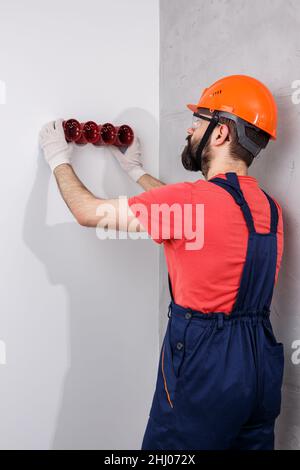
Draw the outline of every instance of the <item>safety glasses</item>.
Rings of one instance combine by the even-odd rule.
[[[211,122],[212,118],[198,114],[199,113],[193,113],[192,122],[192,128],[196,129],[196,128],[200,127],[202,122],[205,121]]]

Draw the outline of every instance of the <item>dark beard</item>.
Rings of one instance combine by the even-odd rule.
[[[201,160],[201,171],[206,180],[211,164],[212,157],[211,153],[210,144],[210,138],[209,140],[202,151]]]
[[[188,143],[185,147],[182,153],[181,158],[182,163],[185,169],[189,171],[201,171],[201,168],[198,167],[197,161],[196,161],[194,152],[192,151],[191,140],[192,135],[190,135],[185,138],[188,142]]]
[[[206,179],[210,168],[211,157],[212,158],[210,147],[210,137],[204,148],[201,155],[201,164],[200,169],[196,160],[196,156],[197,146],[192,149],[191,140],[191,134],[185,138],[188,142],[183,151],[181,157],[182,163],[185,169],[189,171],[201,171]]]

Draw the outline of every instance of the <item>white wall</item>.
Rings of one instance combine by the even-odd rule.
[[[131,125],[141,139],[145,169],[158,177],[158,113],[159,21],[158,0],[116,0],[110,3],[104,0],[53,0],[49,2],[34,0],[2,0],[0,6],[0,77],[3,103],[3,81],[6,85],[6,105],[0,103],[1,201],[0,339],[6,350],[6,364],[0,364],[0,447],[16,449],[78,448],[119,449],[140,448],[153,392],[158,351],[158,246],[150,240],[98,240],[94,230],[78,226],[60,198],[55,182],[38,148],[38,131],[45,122],[60,117]],[[97,196],[109,198],[140,193],[142,188],[130,181],[107,150],[86,146],[75,149],[74,166],[81,179]]]
[[[293,103],[292,96],[296,90],[292,88],[293,81],[300,79],[300,4],[298,0],[188,0],[160,0],[160,19],[161,40],[160,53],[160,129],[161,141],[160,178],[169,182],[196,180],[201,175],[185,171],[181,164],[180,156],[185,144],[186,130],[191,124],[191,114],[185,104],[197,102],[203,89],[221,77],[232,74],[248,74],[260,79],[273,91],[277,102],[279,113],[279,129],[277,143],[271,142],[248,172],[259,180],[261,187],[278,199],[284,210],[285,245],[282,266],[272,303],[272,321],[275,333],[285,346],[285,370],[282,411],[277,423],[276,446],[280,449],[300,449],[300,318],[299,314],[300,302],[300,249],[299,238],[300,216],[299,205],[300,193],[299,139],[300,117],[300,104]],[[165,260],[161,252],[160,267],[161,290],[160,301],[160,325],[161,339],[166,321],[166,309],[169,301]]]

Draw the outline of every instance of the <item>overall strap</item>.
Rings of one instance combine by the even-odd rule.
[[[233,172],[226,172],[226,180],[222,178],[218,178],[218,177],[210,179],[209,182],[216,184],[222,187],[226,190],[231,194],[235,201],[240,207],[243,213],[248,229],[251,234],[256,232],[252,215],[248,204],[245,199],[240,187],[238,179],[237,174]]]
[[[271,213],[270,232],[273,233],[277,234],[278,218],[278,212],[277,207],[273,199],[263,190],[262,189],[263,192],[266,196],[269,202],[270,206]]]

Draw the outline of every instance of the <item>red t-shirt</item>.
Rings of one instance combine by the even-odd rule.
[[[199,310],[205,313],[219,311],[230,313],[236,300],[247,251],[248,229],[242,211],[228,192],[219,186],[200,179],[194,182],[186,182],[164,185],[128,198],[128,203],[132,211],[146,229],[152,239],[159,244],[164,243],[164,251],[173,289],[174,301],[181,306]],[[265,195],[259,187],[257,179],[251,176],[238,176],[241,189],[251,210],[257,232],[266,233],[270,232],[270,205]],[[277,238],[278,255],[275,282],[277,282],[283,251],[283,228],[282,209],[274,197],[270,194],[276,204],[279,216]],[[162,211],[157,210],[160,204],[166,204],[160,208],[168,209],[171,216],[162,217]],[[224,173],[219,173],[213,177],[227,178]],[[187,227],[197,231],[193,238]],[[187,247],[187,242],[194,242],[193,249]],[[173,210],[169,211],[174,203]]]

